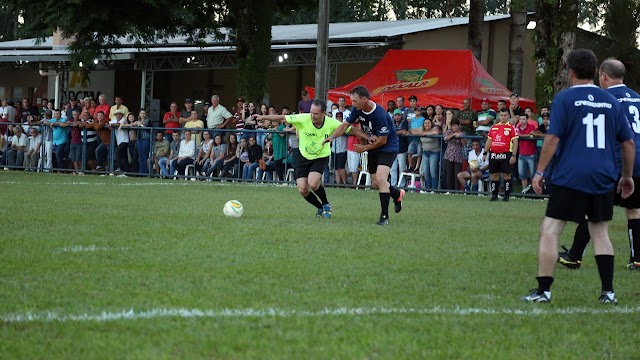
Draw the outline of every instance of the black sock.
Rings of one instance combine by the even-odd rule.
[[[498,196],[498,193],[500,185],[500,181],[499,180],[493,181],[492,179],[491,183],[491,187],[492,197],[494,197],[494,198]]]
[[[640,219],[628,219],[628,227],[630,242],[631,255],[630,259],[636,262],[640,262]]]
[[[504,181],[505,185],[505,196],[507,199],[510,195],[511,191],[511,186],[512,180],[510,179]]]
[[[304,197],[306,201],[313,205],[315,207],[319,209],[320,208],[322,208],[322,205],[314,193],[310,192],[309,193],[308,195]]]
[[[573,243],[569,251],[569,256],[571,260],[576,261],[581,261],[586,248],[590,240],[590,235],[588,227],[588,221],[585,219],[579,223],[574,235]]]
[[[318,189],[314,191],[314,192],[320,200],[322,204],[327,204],[329,203],[327,199],[326,192],[323,186],[321,184]]]
[[[542,294],[542,292],[546,291],[550,291],[550,288],[554,280],[554,278],[550,276],[543,276],[541,277],[536,277],[536,278],[538,282],[538,291],[537,289],[538,294]]]
[[[388,210],[390,199],[390,194],[388,193],[379,193],[381,208],[381,217],[388,218]]]
[[[390,195],[396,202],[399,197],[400,195],[400,191],[396,188],[392,186],[390,186]]]
[[[595,258],[598,269],[600,275],[602,286],[602,291],[609,291],[613,292],[614,261],[614,255],[596,255]]]

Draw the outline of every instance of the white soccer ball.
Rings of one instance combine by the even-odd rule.
[[[238,218],[242,216],[243,212],[243,206],[239,201],[235,200],[231,200],[227,202],[226,202],[223,208],[223,212],[225,216],[229,217]]]

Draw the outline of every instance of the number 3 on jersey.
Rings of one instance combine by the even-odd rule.
[[[597,137],[597,149],[605,149],[605,114],[600,114],[594,119],[594,113],[590,113],[583,118],[583,123],[586,127],[586,144],[587,148],[595,148],[595,141],[594,137],[598,136]],[[594,132],[594,126],[596,128],[597,136]]]
[[[640,113],[637,107],[632,105],[628,107],[629,111],[629,112],[633,117],[632,129],[636,134],[640,134]]]

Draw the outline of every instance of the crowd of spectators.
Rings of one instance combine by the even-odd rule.
[[[222,105],[220,97],[214,94],[198,111],[192,99],[186,97],[182,108],[174,101],[158,124],[152,124],[145,111],[131,112],[118,95],[111,106],[103,94],[96,99],[84,98],[81,102],[73,97],[59,109],[54,109],[53,101],[43,100],[39,106],[33,106],[27,98],[17,105],[10,100],[2,101],[1,122],[14,124],[0,124],[1,137],[2,165],[5,169],[15,169],[68,172],[81,175],[91,172],[164,177],[169,178],[189,176],[199,179],[241,178],[250,181],[287,181],[288,170],[294,168],[299,150],[295,127],[252,119],[253,114],[292,114],[290,107],[246,102],[240,97],[230,109]],[[400,139],[400,150],[391,172],[391,183],[405,186],[405,174],[416,174],[420,188],[477,191],[479,181],[486,179],[488,164],[481,161],[487,132],[496,120],[496,111],[508,107],[511,120],[518,130],[520,141],[518,164],[514,177],[519,178],[524,191],[528,190],[549,118],[548,108],[542,108],[538,118],[530,108],[520,109],[518,94],[513,94],[508,102],[500,101],[496,110],[491,109],[487,100],[483,99],[480,111],[471,111],[469,98],[462,101],[460,109],[447,109],[437,104],[419,104],[416,96],[409,96],[407,107],[403,96],[387,103],[387,111],[394,120]],[[356,185],[362,168],[361,155],[355,152],[355,146],[361,140],[354,136],[344,135],[331,143],[331,161],[324,174],[325,183]],[[327,115],[342,120],[351,114],[344,97],[328,107]],[[308,112],[312,101],[307,92],[303,90],[296,111],[300,113]]]

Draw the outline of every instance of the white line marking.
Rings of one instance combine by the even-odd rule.
[[[640,313],[640,307],[565,308],[549,309],[547,305],[541,305],[531,304],[532,308],[524,309],[458,308],[460,307],[450,308],[438,307],[422,309],[406,308],[327,308],[317,311],[295,310],[288,310],[275,308],[261,309],[236,309],[206,310],[179,308],[162,308],[137,311],[133,309],[116,312],[105,311],[94,314],[76,314],[64,315],[53,312],[10,314],[0,316],[0,321],[7,323],[56,322],[102,322],[124,320],[151,319],[160,318],[248,318],[297,317],[348,316],[362,316],[398,314],[439,315],[463,316],[470,315],[505,315],[528,316],[594,314],[631,314]]]
[[[91,245],[87,246],[78,245],[78,246],[67,247],[63,248],[60,249],[61,252],[83,252],[106,251],[125,251],[129,249],[125,247],[99,247],[95,245]]]

